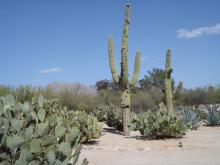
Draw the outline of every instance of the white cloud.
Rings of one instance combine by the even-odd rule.
[[[46,69],[40,71],[41,74],[56,73],[64,71],[63,70],[63,68],[59,67],[55,67]]]
[[[220,34],[220,23],[218,23],[214,26],[208,27],[200,27],[192,30],[180,29],[177,31],[179,39],[180,38],[191,38],[203,36],[208,35]]]

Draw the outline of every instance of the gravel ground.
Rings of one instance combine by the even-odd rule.
[[[83,146],[82,152],[80,156],[80,160],[85,157],[89,160],[89,165],[148,165],[146,164],[155,165],[159,165],[163,164],[168,165],[220,165],[220,127],[204,127],[206,126],[199,127],[197,131],[189,131],[183,138],[177,139],[153,140],[142,140],[138,132],[131,132],[131,137],[125,137],[119,132],[114,129],[104,126],[103,131],[103,136],[99,139],[88,144]]]

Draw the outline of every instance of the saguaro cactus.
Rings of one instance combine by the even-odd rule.
[[[167,49],[166,56],[165,74],[166,78],[165,76],[165,91],[166,103],[167,109],[169,112],[173,111],[173,101],[172,91],[171,87],[172,89],[171,80],[172,82],[171,78],[171,74],[173,70],[171,67],[171,58],[170,49]]]
[[[180,98],[183,92],[183,82],[181,81],[179,81],[175,94],[174,99],[176,100]]]
[[[109,36],[108,43],[108,51],[110,67],[112,75],[114,82],[119,84],[121,95],[121,108],[123,112],[123,131],[125,136],[129,136],[130,134],[129,128],[128,128],[130,112],[130,87],[135,85],[138,78],[139,71],[140,67],[140,63],[141,55],[140,51],[137,51],[135,59],[135,65],[133,75],[131,80],[129,82],[128,77],[128,28],[130,21],[130,4],[126,4],[125,8],[125,12],[124,27],[122,40],[121,53],[121,74],[119,75],[116,68],[114,53],[113,39],[112,36]]]

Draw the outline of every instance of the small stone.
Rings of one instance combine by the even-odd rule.
[[[183,146],[182,142],[179,142],[178,145],[178,147],[183,147]]]
[[[118,151],[125,151],[127,149],[123,148],[119,148]]]

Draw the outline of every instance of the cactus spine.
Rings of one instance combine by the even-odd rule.
[[[121,108],[123,112],[123,131],[125,136],[129,136],[130,134],[129,128],[128,128],[130,112],[130,87],[134,86],[136,84],[138,77],[140,67],[140,63],[141,55],[140,51],[137,51],[135,59],[135,65],[133,75],[131,80],[129,82],[128,77],[128,28],[130,21],[130,4],[126,4],[125,9],[125,14],[124,27],[122,40],[121,53],[121,74],[119,75],[116,68],[114,53],[113,39],[112,36],[109,37],[108,42],[108,51],[110,67],[113,79],[115,83],[119,84],[121,95]]]
[[[171,80],[172,82],[171,78],[171,74],[173,70],[171,67],[171,58],[170,49],[167,49],[166,56],[165,74],[165,90],[166,104],[168,112],[172,112],[173,110],[173,102],[172,91],[171,87],[172,89]]]

